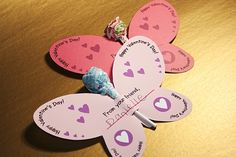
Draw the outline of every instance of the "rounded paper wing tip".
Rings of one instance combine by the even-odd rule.
[[[84,84],[86,87],[90,92],[104,95],[108,95],[112,98],[114,99],[118,97],[118,93],[117,92],[114,88],[106,72],[105,73],[102,69],[95,67],[91,67],[89,71],[85,74],[83,75],[82,80]]]

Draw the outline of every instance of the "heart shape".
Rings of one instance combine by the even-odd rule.
[[[127,70],[127,71],[123,73],[124,76],[129,77],[134,77],[133,71],[130,69]]]
[[[159,68],[161,68],[161,65],[158,65]]]
[[[86,122],[85,121],[83,116],[81,116],[78,120],[77,118],[77,122],[82,123]]]
[[[141,28],[145,30],[149,30],[149,25],[146,23],[142,25],[140,25],[140,29]]]
[[[129,143],[130,142],[129,139],[128,133],[125,131],[123,131],[119,134],[121,135],[118,135],[115,137],[117,141],[124,143]]]
[[[91,54],[88,56],[86,56],[87,59],[92,60],[93,59],[93,55]]]
[[[87,104],[84,104],[82,108],[81,106],[79,109],[79,111],[85,113],[89,113],[89,108]]]
[[[159,62],[160,62],[160,59],[159,58],[155,58],[157,59],[154,61]]]
[[[124,65],[129,66],[130,66],[130,62],[128,60],[125,64],[124,62]]]
[[[159,25],[156,25],[152,27],[155,28],[153,29],[159,30]]]
[[[87,48],[87,43],[85,43],[81,46]]]
[[[65,136],[69,136],[69,132],[67,130],[64,134]]]
[[[73,110],[74,110],[74,105],[72,105],[68,107],[68,109]]]
[[[143,68],[140,68],[140,70],[136,71],[140,74],[145,74],[145,72]]]
[[[163,98],[162,97],[159,101],[155,102],[155,104],[154,105],[158,108],[164,109],[168,109],[168,106],[166,100]]]
[[[148,17],[144,17],[143,20],[148,21]]]
[[[76,69],[76,65],[75,65],[70,68],[75,69]]]
[[[97,44],[89,49],[93,50],[91,51],[99,52],[100,50],[100,46]]]

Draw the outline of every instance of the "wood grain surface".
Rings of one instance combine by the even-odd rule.
[[[135,12],[149,0],[129,0],[125,1],[115,0],[91,0],[87,1],[83,0],[2,0],[0,4],[0,109],[0,157],[89,157],[94,156],[103,157],[107,156],[107,151],[103,149],[104,143],[101,138],[87,141],[67,141],[50,136],[37,128],[32,119],[33,112],[42,104],[56,97],[71,93],[86,92],[81,81],[81,76],[67,72],[54,64],[49,57],[48,52],[51,44],[59,39],[74,35],[90,34],[103,35],[103,31],[107,23],[116,16],[120,16],[128,24]],[[175,90],[189,97],[193,104],[193,112],[186,118],[174,123],[159,123],[156,131],[145,129],[147,139],[146,148],[142,157],[233,157],[236,153],[236,33],[236,0],[187,0],[170,0],[169,2],[175,7],[180,18],[180,30],[173,43],[190,53],[195,59],[195,66],[191,71],[181,74],[166,74],[163,87]]]

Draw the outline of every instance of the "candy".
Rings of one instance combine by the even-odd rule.
[[[115,17],[117,18],[113,20],[109,23],[104,32],[105,32],[105,33],[108,38],[108,39],[115,40],[115,41],[119,40],[123,43],[124,43],[128,40],[127,35],[127,29],[125,23],[118,18],[120,17]]]

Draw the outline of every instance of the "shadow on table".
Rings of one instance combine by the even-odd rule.
[[[64,76],[76,79],[80,79],[81,80],[83,75],[81,74],[75,73],[67,70],[61,67],[54,62],[51,58],[49,53],[50,52],[46,53],[45,57],[45,61],[49,67],[60,74],[64,75]]]
[[[28,145],[34,148],[46,151],[55,152],[65,152],[79,150],[93,145],[97,143],[100,143],[103,147],[108,156],[110,156],[110,154],[102,137],[98,137],[93,139],[76,141],[72,140],[60,139],[62,138],[55,137],[41,130],[35,123],[31,123],[24,131],[23,138],[24,142]]]

